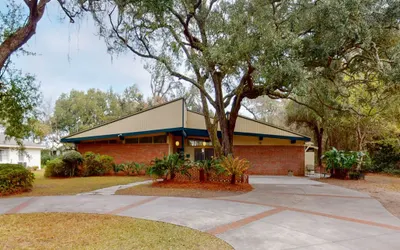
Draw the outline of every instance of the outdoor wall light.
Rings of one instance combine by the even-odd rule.
[[[179,141],[176,141],[175,144],[177,147],[180,145]]]
[[[203,146],[204,148],[206,146],[206,142],[204,140],[202,144]]]

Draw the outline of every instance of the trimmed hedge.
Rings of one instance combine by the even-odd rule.
[[[47,162],[44,175],[46,177],[65,177],[66,175],[66,166],[65,162],[60,159],[61,158],[58,158],[48,161]]]
[[[114,165],[115,165],[113,157],[106,155],[102,155],[91,152],[86,152],[83,156],[83,166],[82,166],[80,175],[83,176],[101,176],[109,173],[114,169]]]
[[[0,164],[0,195],[7,195],[15,193],[30,191],[32,187],[34,179],[34,174],[32,173],[22,165],[14,164]]]

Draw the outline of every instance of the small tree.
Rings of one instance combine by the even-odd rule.
[[[67,151],[62,155],[62,159],[67,165],[66,171],[65,175],[72,177],[73,176],[78,172],[76,171],[80,163],[81,164],[83,162],[83,158],[81,154],[79,152],[75,151]]]
[[[240,176],[244,174],[246,170],[250,167],[250,162],[245,159],[239,159],[239,157],[234,158],[232,155],[227,155],[229,156],[225,156],[221,157],[221,159],[220,163],[221,167],[225,169],[226,172],[230,175],[231,175],[231,184],[235,184],[236,182],[236,176]]]

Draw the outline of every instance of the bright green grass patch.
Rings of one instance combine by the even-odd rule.
[[[74,195],[79,193],[92,191],[98,189],[104,188],[117,185],[130,184],[128,183],[143,181],[149,178],[144,177],[122,176],[102,176],[84,177],[62,178],[44,178],[44,170],[39,171],[34,171],[35,178],[31,192],[22,193],[14,196],[41,196],[64,195]]]
[[[150,221],[141,219],[108,215],[83,214],[61,213],[37,213],[33,214],[22,214],[0,215],[0,249],[216,249],[220,250],[227,249],[233,249],[230,245],[212,235],[188,228],[167,223]]]

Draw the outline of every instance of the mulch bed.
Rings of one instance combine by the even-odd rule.
[[[131,195],[154,196],[182,197],[199,198],[215,198],[220,197],[235,196],[249,192],[254,188],[249,184],[242,184],[242,183],[233,185],[226,183],[205,182],[205,183],[185,181],[165,181],[161,182],[155,182],[150,184],[146,184],[135,186],[128,188],[119,190],[115,193],[118,195]]]
[[[194,189],[200,189],[210,191],[220,191],[243,192],[247,192],[252,190],[253,189],[251,185],[247,183],[240,183],[232,185],[227,183],[204,182],[203,183],[199,182],[179,181],[180,182],[170,181],[164,181],[160,182],[154,182],[151,187],[166,188],[171,188]]]

